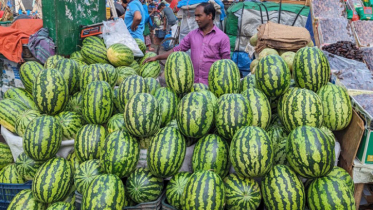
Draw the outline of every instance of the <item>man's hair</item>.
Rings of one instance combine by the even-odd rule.
[[[212,14],[212,20],[216,19],[215,18],[215,13],[216,11],[213,4],[211,3],[204,2],[200,4],[196,7],[203,7],[204,9],[204,13],[207,15]]]
[[[121,0],[118,2],[124,3],[122,4],[127,4],[128,3],[127,0]]]
[[[159,10],[164,6],[166,6],[165,3],[161,3],[160,5],[159,3],[158,10]]]

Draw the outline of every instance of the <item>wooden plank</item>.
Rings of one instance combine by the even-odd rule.
[[[355,191],[354,196],[356,205],[356,209],[359,209],[361,199],[364,187],[365,184],[363,183],[358,183],[360,184],[355,184]]]

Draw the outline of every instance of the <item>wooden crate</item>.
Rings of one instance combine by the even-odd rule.
[[[311,5],[311,0],[283,0],[282,3],[295,4],[297,4],[309,6]],[[280,3],[280,0],[261,0],[262,2],[265,1],[269,1],[273,2]]]

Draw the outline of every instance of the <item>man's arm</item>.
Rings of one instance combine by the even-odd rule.
[[[138,27],[138,26],[141,22],[142,18],[141,12],[139,11],[135,11],[134,14],[133,22],[131,26],[131,30],[134,31],[136,31]]]
[[[229,59],[231,58],[230,53],[231,53],[230,50],[230,41],[228,37],[224,38],[223,38],[221,43],[220,50],[220,57],[223,59]]]

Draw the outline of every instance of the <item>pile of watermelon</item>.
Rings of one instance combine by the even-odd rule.
[[[22,183],[32,179],[32,189],[22,191],[14,197],[9,209],[75,209],[75,191],[83,195],[80,209],[117,209],[157,200],[165,192],[167,202],[176,209],[256,209],[263,202],[267,209],[355,209],[353,182],[346,170],[335,166],[334,137],[331,131],[342,130],[349,125],[352,115],[351,102],[345,89],[329,83],[330,66],[322,52],[316,48],[302,48],[295,54],[292,74],[283,58],[277,55],[271,55],[261,58],[254,74],[240,80],[240,72],[232,60],[218,60],[212,66],[208,77],[209,85],[194,83],[194,71],[190,57],[184,52],[173,52],[166,61],[164,72],[167,87],[161,87],[157,79],[161,72],[158,61],[144,64],[143,60],[156,54],[146,52],[144,58],[135,58],[131,50],[124,45],[116,44],[107,48],[99,37],[88,37],[83,42],[82,50],[74,53],[67,59],[60,56],[51,56],[43,66],[36,62],[27,62],[19,69],[25,88],[10,88],[0,103],[0,124],[23,138],[24,152],[14,162],[8,145],[0,144],[0,183]],[[74,148],[66,158],[56,156],[62,141],[74,138]],[[186,158],[186,151],[189,146],[194,146],[191,165],[193,173],[180,170]],[[137,167],[141,149],[147,150],[147,168]],[[141,49],[145,52],[143,43],[137,40]]]

